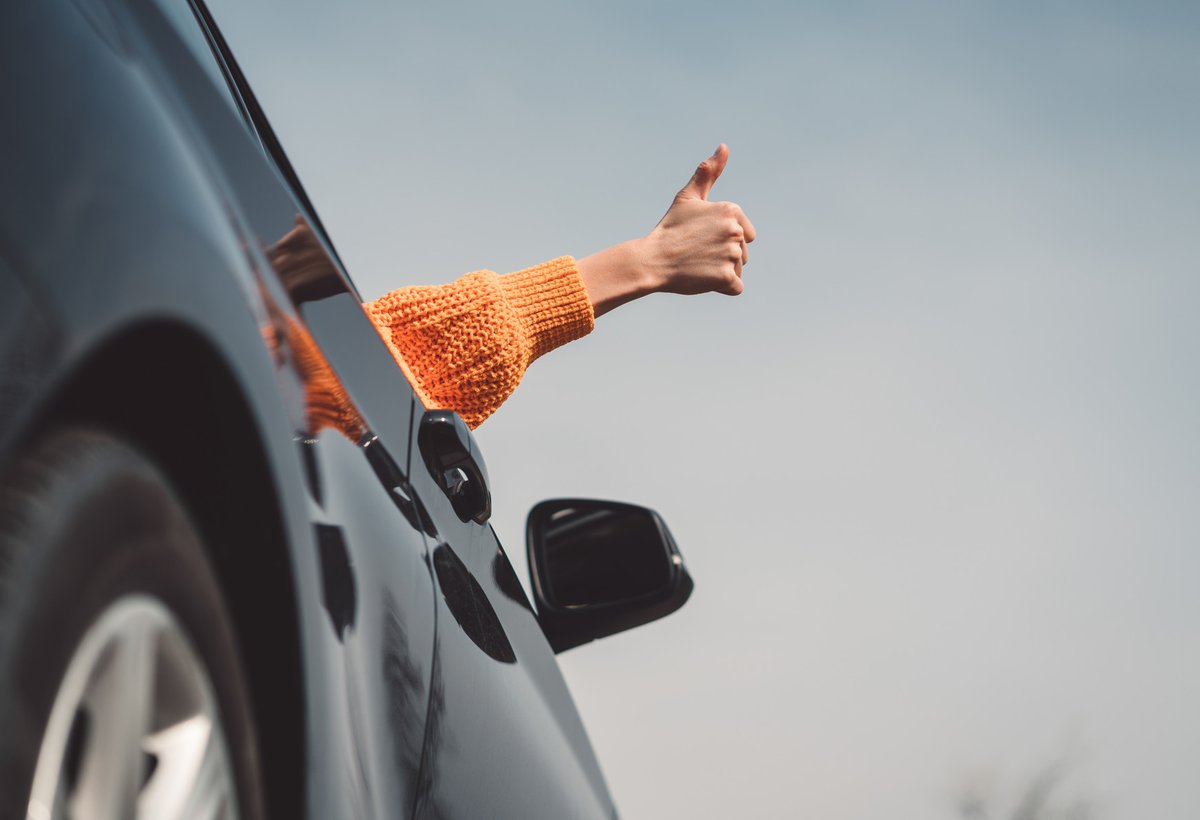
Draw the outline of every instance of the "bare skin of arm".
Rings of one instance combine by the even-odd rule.
[[[708,201],[709,193],[728,162],[729,149],[722,143],[712,156],[700,163],[689,182],[676,195],[667,213],[654,229],[644,237],[624,242],[578,260],[577,265],[597,317],[621,305],[651,293],[666,292],[690,295],[713,292],[734,296],[743,292],[742,271],[748,260],[747,245],[756,239],[756,230],[740,207],[734,203]]]

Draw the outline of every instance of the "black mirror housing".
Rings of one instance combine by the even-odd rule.
[[[617,502],[576,499],[555,499],[538,503],[527,517],[527,549],[534,596],[541,625],[555,653],[659,619],[681,608],[695,587],[665,522],[654,510]]]

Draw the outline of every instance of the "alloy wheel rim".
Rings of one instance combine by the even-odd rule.
[[[233,770],[211,680],[201,659],[175,618],[159,600],[141,594],[125,596],[112,604],[93,622],[74,652],[59,686],[39,751],[26,820],[238,820]]]

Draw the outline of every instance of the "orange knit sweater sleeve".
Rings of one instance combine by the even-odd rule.
[[[528,366],[540,356],[591,331],[595,322],[591,303],[574,258],[565,256],[504,276],[485,270],[469,273],[448,285],[404,287],[363,305],[427,409],[455,409],[472,429],[478,426],[513,393]]]

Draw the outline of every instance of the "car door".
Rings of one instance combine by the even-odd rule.
[[[345,725],[329,726],[330,732],[351,731],[356,777],[370,785],[321,816],[365,816],[367,806],[384,815],[379,793],[394,795],[386,805],[398,806],[409,797],[416,817],[610,817],[614,812],[600,770],[556,662],[513,569],[489,525],[460,520],[420,449],[424,412],[362,312],[356,296],[280,146],[202,6],[195,5],[216,46],[239,109],[249,115],[259,146],[246,142],[226,100],[210,103],[199,126],[207,131],[239,204],[248,234],[265,255],[296,227],[299,214],[326,252],[323,276],[292,279],[277,269],[265,286],[285,290],[278,300],[285,338],[293,321],[316,342],[360,418],[353,445],[344,431],[324,430],[300,443],[316,477],[318,552],[335,589],[357,589],[358,616],[352,623],[335,600],[330,616],[334,638],[342,644],[342,677],[329,682],[345,703]],[[368,462],[402,520],[391,526],[346,477],[359,474]],[[423,530],[420,550],[399,535]],[[173,0],[132,0],[149,9]],[[422,698],[428,707],[420,720],[413,717]],[[394,783],[380,759],[396,766]],[[164,31],[165,50],[179,52]]]
[[[437,465],[446,448],[457,446],[449,436],[429,435],[432,424],[446,427],[445,413],[427,412],[413,428],[411,478],[413,489],[432,520],[428,535],[438,588],[433,693],[415,819],[432,818],[611,818],[615,811],[597,761],[557,663],[509,559],[489,524],[460,516],[447,493],[463,474],[443,475]],[[482,457],[458,416],[458,439],[482,469]],[[486,481],[486,468],[478,474]]]
[[[278,365],[279,386],[294,410],[285,434],[293,436],[307,489],[313,537],[309,559],[318,565],[322,630],[305,650],[321,658],[318,679],[305,681],[310,691],[309,765],[308,804],[314,817],[400,817],[409,814],[415,800],[432,682],[435,605],[429,553],[412,500],[406,495],[409,435],[415,396],[368,318],[299,182],[202,4],[179,0],[128,0],[119,6],[133,49],[174,106],[223,191],[269,314],[262,334]],[[300,248],[286,245],[300,235]]]

